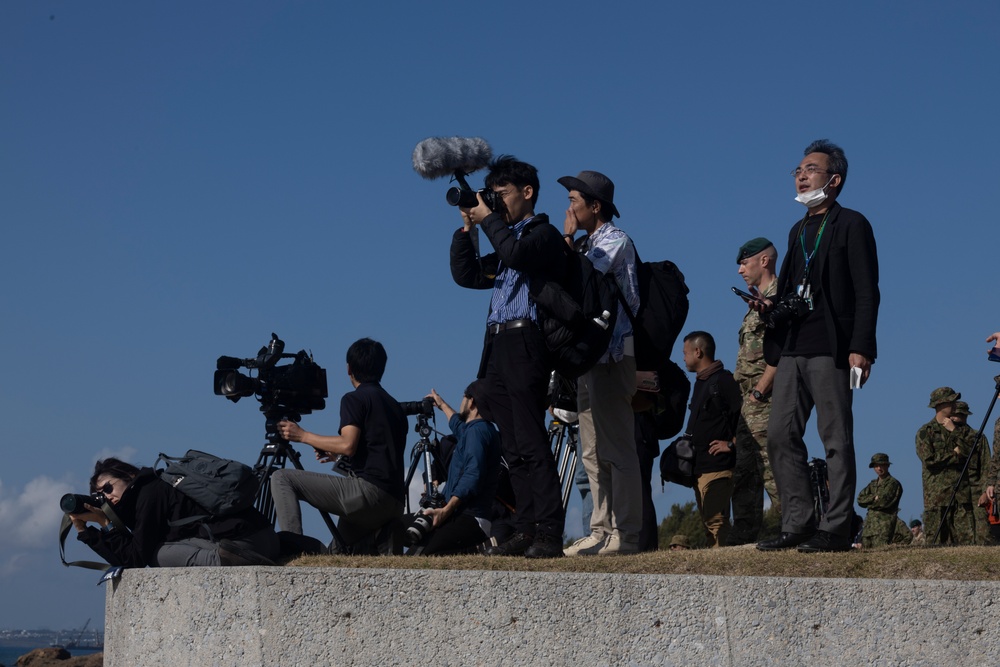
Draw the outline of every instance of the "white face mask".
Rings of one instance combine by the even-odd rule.
[[[833,176],[831,176],[827,183],[822,188],[816,189],[802,193],[796,196],[795,200],[810,209],[818,206],[824,202],[828,196],[825,191],[826,187],[832,182]]]

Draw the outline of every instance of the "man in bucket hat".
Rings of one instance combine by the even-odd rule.
[[[871,457],[870,467],[876,472],[878,477],[860,492],[857,499],[858,505],[868,510],[862,535],[862,547],[869,548],[888,545],[894,541],[899,503],[903,492],[901,484],[889,474],[890,459],[886,453],[877,453]]]
[[[638,311],[639,301],[635,248],[630,238],[611,221],[620,214],[614,203],[614,184],[607,176],[595,171],[582,171],[576,177],[566,176],[558,180],[568,191],[569,204],[564,223],[564,237],[569,245],[582,252],[602,274],[612,272],[631,313],[626,313],[621,303],[609,347],[595,366],[577,380],[579,427],[583,463],[589,479],[594,508],[591,517],[591,533],[564,550],[565,555],[613,555],[638,553],[643,510],[640,467],[635,441],[635,419],[631,401],[636,391],[636,366],[630,317]],[[573,242],[576,233],[582,230],[586,235],[577,243]]]
[[[917,453],[922,462],[922,474],[924,498],[924,529],[927,544],[948,544],[957,545],[974,544],[975,534],[971,490],[968,478],[962,476],[962,470],[969,451],[969,444],[965,441],[952,418],[956,401],[961,398],[961,394],[950,387],[940,387],[931,392],[929,406],[935,410],[934,418],[918,430],[915,441]],[[946,511],[954,491],[955,501],[951,511]],[[934,541],[940,527],[940,540]]]
[[[986,494],[987,480],[991,456],[989,444],[985,436],[980,436],[976,450],[967,472],[973,503],[973,518],[975,529],[976,543],[985,545],[994,544],[990,531],[986,507],[988,499]],[[978,432],[967,423],[967,419],[972,413],[967,403],[960,400],[955,402],[951,419],[956,424],[957,430],[965,441],[970,452],[975,443]]]

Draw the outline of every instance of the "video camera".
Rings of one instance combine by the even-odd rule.
[[[284,354],[284,342],[273,333],[268,345],[262,347],[255,358],[242,359],[225,356],[219,357],[214,378],[214,394],[224,396],[235,403],[242,397],[256,395],[265,414],[277,409],[290,416],[307,414],[325,408],[325,399],[328,395],[326,371],[314,362],[312,356],[303,349],[296,354]],[[257,378],[239,372],[239,367],[257,371]],[[291,364],[277,365],[279,359],[294,359]]]

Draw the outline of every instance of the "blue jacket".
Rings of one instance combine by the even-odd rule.
[[[448,497],[457,497],[462,501],[461,511],[480,518],[490,519],[501,463],[500,440],[496,427],[480,418],[466,424],[456,412],[449,421],[449,425],[457,440],[448,471],[446,493]]]

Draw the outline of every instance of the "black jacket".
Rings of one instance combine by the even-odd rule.
[[[734,469],[736,460],[735,450],[714,455],[709,453],[710,443],[714,440],[732,441],[735,435],[742,404],[742,395],[738,385],[729,371],[721,368],[706,379],[696,381],[692,393],[687,432],[690,436],[695,453],[694,471],[695,475]]]
[[[844,208],[835,202],[829,211],[828,226],[814,260],[815,264],[810,272],[815,298],[823,299],[828,338],[833,348],[835,365],[839,368],[847,368],[849,354],[856,351],[874,361],[877,355],[876,326],[880,300],[878,263],[876,245],[871,225],[860,212]],[[776,299],[795,292],[799,276],[791,276],[789,268],[792,253],[802,254],[798,222],[789,232],[788,249],[779,272]],[[766,330],[764,342],[764,355],[768,364],[777,365],[788,334],[788,326]]]
[[[110,564],[128,567],[156,567],[156,552],[165,543],[193,537],[232,537],[257,531],[269,525],[265,518],[253,507],[225,519],[213,519],[208,525],[197,522],[182,526],[171,526],[170,522],[207,514],[198,504],[157,476],[152,468],[142,468],[113,509],[128,530],[117,528],[108,532],[89,526],[77,535],[77,539],[86,544]],[[206,527],[212,531],[206,534]]]
[[[526,226],[518,239],[500,214],[494,213],[485,218],[481,226],[495,251],[479,258],[472,242],[472,235],[460,227],[453,236],[450,253],[450,266],[453,278],[459,286],[474,289],[489,289],[493,287],[501,263],[505,266],[527,274],[531,291],[536,292],[545,281],[554,281],[561,284],[566,280],[567,268],[567,246],[560,232],[550,223],[547,214],[537,214]],[[489,353],[489,337],[487,337],[478,377],[484,376]]]

